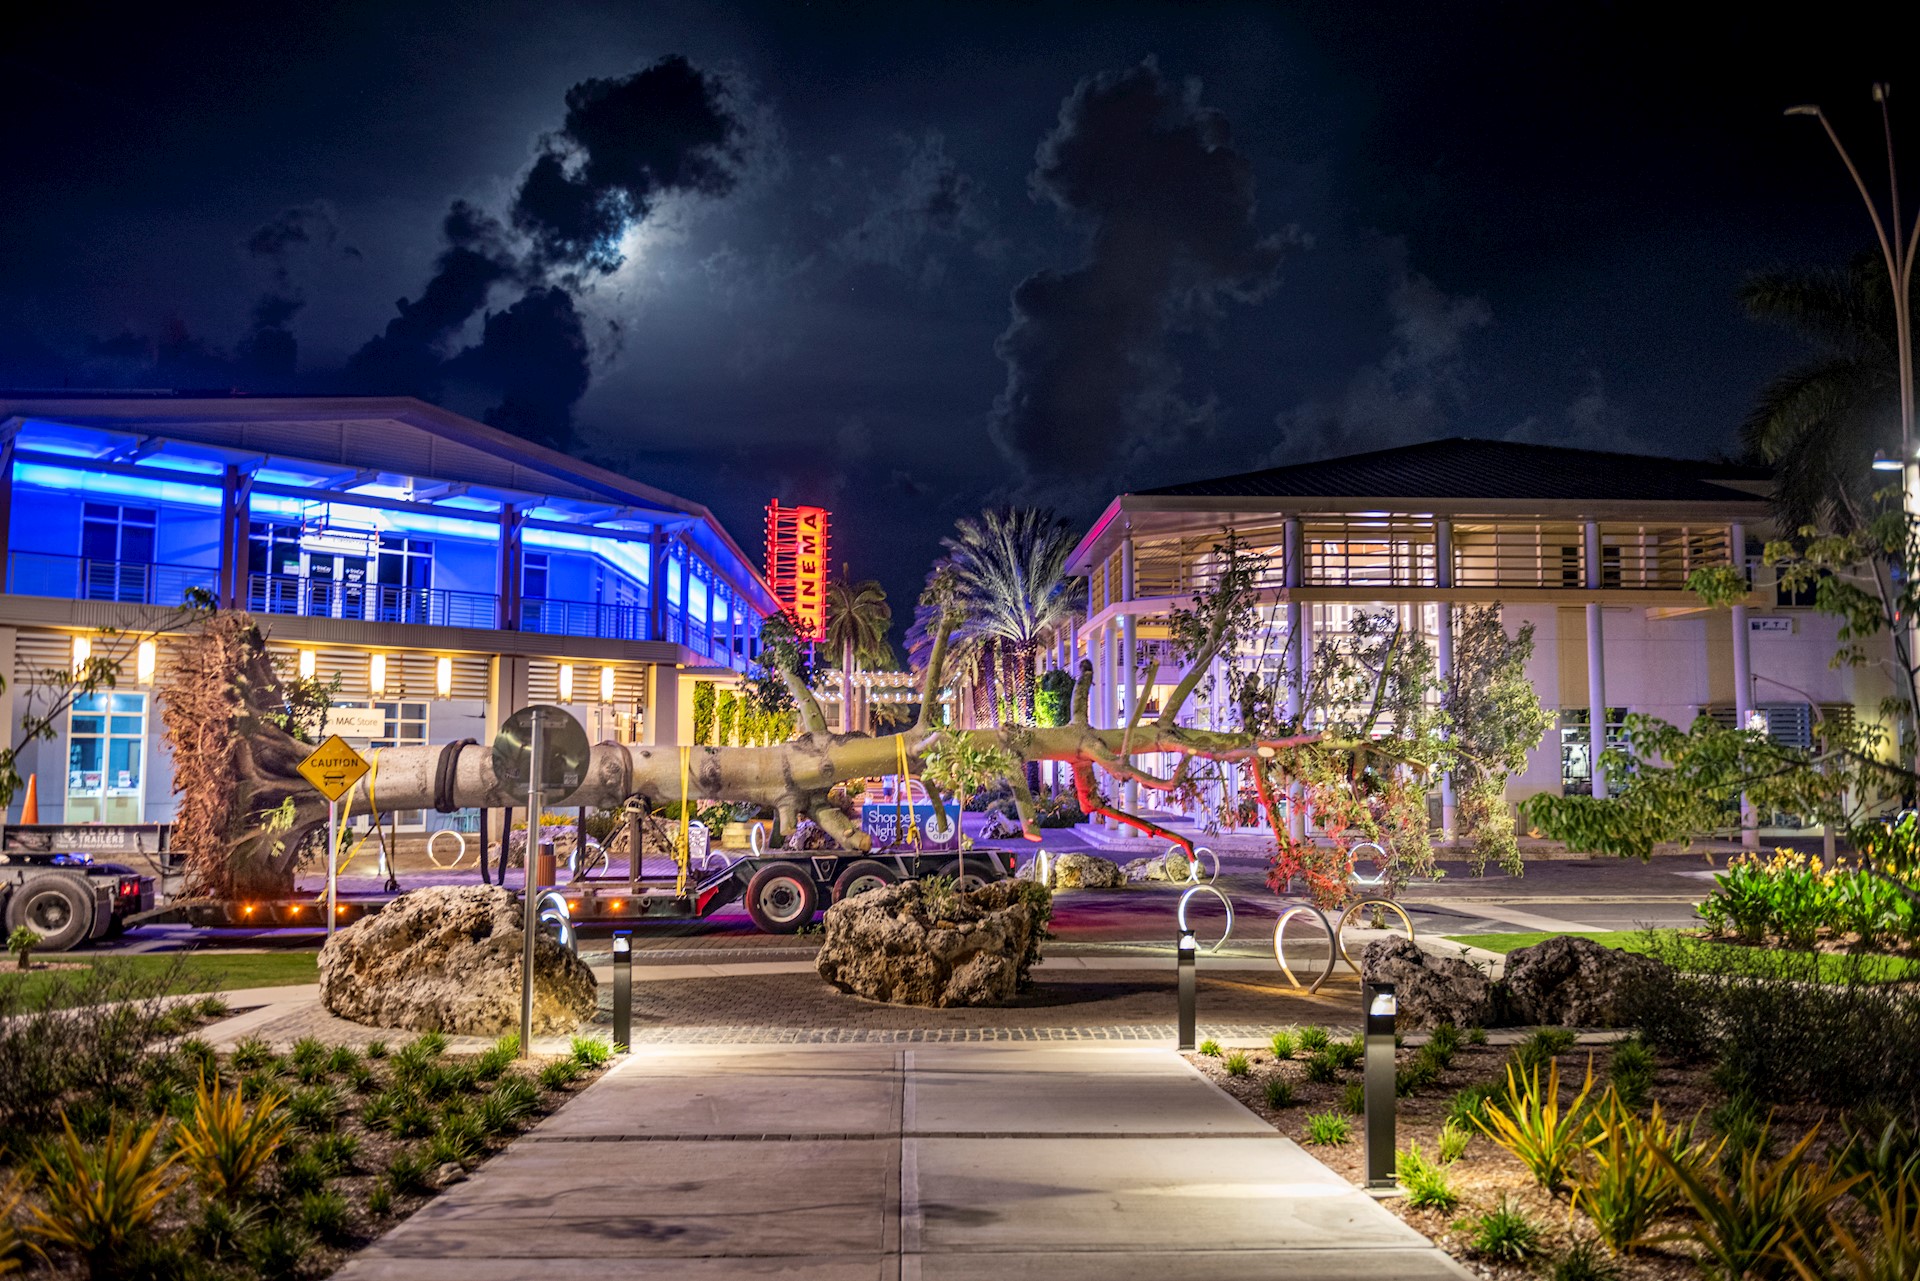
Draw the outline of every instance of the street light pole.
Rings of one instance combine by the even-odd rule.
[[[1890,85],[1881,81],[1872,86],[1872,96],[1880,109],[1887,152],[1890,218],[1884,221],[1878,205],[1832,123],[1816,103],[1787,108],[1787,116],[1811,116],[1820,122],[1866,205],[1887,267],[1894,306],[1900,407],[1903,532],[1903,562],[1920,505],[1920,460],[1915,451],[1915,397],[1910,298],[1916,243],[1920,241],[1920,218],[1904,236],[1889,105]],[[1907,696],[1914,699],[1916,647],[1920,642],[1920,619],[1905,619]],[[1920,756],[1920,707],[1912,709],[1916,729],[1916,754]],[[1915,760],[1915,772],[1920,774],[1920,759]]]

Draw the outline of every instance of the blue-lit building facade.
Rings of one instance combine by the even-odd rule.
[[[595,739],[664,744],[689,741],[693,682],[735,683],[757,658],[761,620],[778,608],[757,568],[705,507],[410,398],[269,398],[126,395],[0,397],[0,667],[8,682],[0,706],[12,733],[32,701],[55,693],[47,677],[102,644],[102,627],[144,633],[196,588],[259,619],[278,666],[336,684],[338,706],[363,709],[357,743],[370,747],[491,736],[504,716],[534,701],[567,704]],[[52,740],[27,746],[20,771],[37,773],[42,821],[161,822],[174,807],[157,694],[180,638],[161,635],[145,653],[120,653],[117,687],[77,703]]]

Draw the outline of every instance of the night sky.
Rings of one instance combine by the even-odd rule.
[[[884,582],[903,621],[943,531],[987,502],[1042,502],[1083,523],[1117,491],[1449,434],[1695,455],[1728,453],[1752,392],[1799,353],[1794,340],[1743,318],[1732,294],[1749,270],[1839,262],[1872,243],[1859,200],[1814,123],[1779,116],[1793,102],[1823,102],[1877,181],[1885,168],[1867,86],[1890,73],[1884,8],[1824,4],[1781,23],[1678,27],[1682,6],[976,4],[384,4],[117,11],[47,6],[0,42],[6,160],[0,194],[0,385],[418,394],[708,503],[750,549],[769,496],[836,510],[836,559]]]

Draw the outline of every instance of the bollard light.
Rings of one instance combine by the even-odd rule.
[[[1177,943],[1178,1002],[1178,1050],[1191,1051],[1196,1048],[1197,998],[1197,944],[1192,930],[1183,928],[1179,932]]]
[[[612,1021],[613,1028],[612,1039],[614,1051],[622,1054],[630,1052],[630,1037],[632,962],[630,931],[616,931],[613,937],[614,983]]]
[[[1395,1106],[1396,1097],[1395,1032],[1397,1001],[1393,984],[1362,982],[1364,1054],[1364,1101],[1366,1189],[1386,1193],[1396,1189]]]

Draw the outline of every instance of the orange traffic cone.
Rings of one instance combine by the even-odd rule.
[[[20,824],[26,825],[39,823],[37,788],[37,772],[29,775],[21,812]]]

